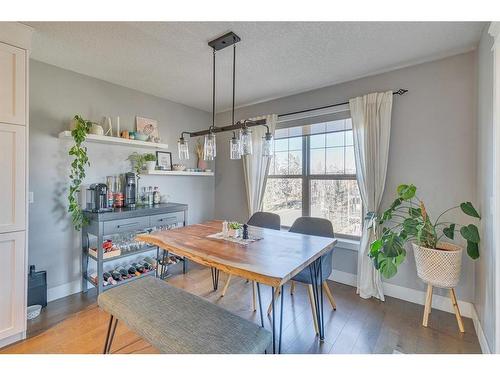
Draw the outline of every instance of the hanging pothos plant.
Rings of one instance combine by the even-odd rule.
[[[86,166],[90,166],[87,153],[87,147],[81,145],[83,144],[92,125],[92,122],[84,119],[80,115],[75,115],[74,120],[74,128],[71,133],[75,143],[69,150],[69,155],[74,157],[71,163],[70,178],[70,186],[68,196],[69,206],[68,211],[71,213],[73,226],[76,230],[80,230],[86,223],[86,219],[83,215],[82,209],[78,200],[78,195],[80,191],[80,187],[85,177],[85,170]]]

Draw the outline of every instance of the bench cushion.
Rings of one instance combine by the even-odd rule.
[[[169,285],[164,281],[151,277],[146,277],[111,289],[99,295],[98,300],[99,306],[114,316],[163,353],[217,353],[221,354],[242,353],[263,353],[272,341],[270,332],[251,322],[233,314],[222,308],[188,292]]]

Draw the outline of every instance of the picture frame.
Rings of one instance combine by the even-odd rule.
[[[173,170],[172,163],[172,154],[171,152],[161,151],[156,151],[157,166],[159,170],[171,171]]]
[[[158,121],[156,120],[138,116],[136,116],[136,130],[137,132],[148,136],[151,138],[159,138]]]

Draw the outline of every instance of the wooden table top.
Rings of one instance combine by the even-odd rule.
[[[222,221],[215,220],[202,223],[174,229],[138,235],[137,239],[153,244],[205,266],[214,267],[227,273],[276,287],[284,284],[318,258],[332,249],[338,243],[336,239],[261,228],[249,226],[250,237],[254,236],[263,238],[245,246],[229,241],[206,237],[222,231]]]

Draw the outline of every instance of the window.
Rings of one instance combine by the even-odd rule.
[[[264,199],[264,210],[280,214],[282,226],[289,227],[300,216],[322,217],[331,221],[336,235],[355,238],[361,236],[362,216],[362,207],[356,177],[352,131],[352,123],[350,117],[330,121],[277,129],[275,133],[274,156],[271,161]]]

